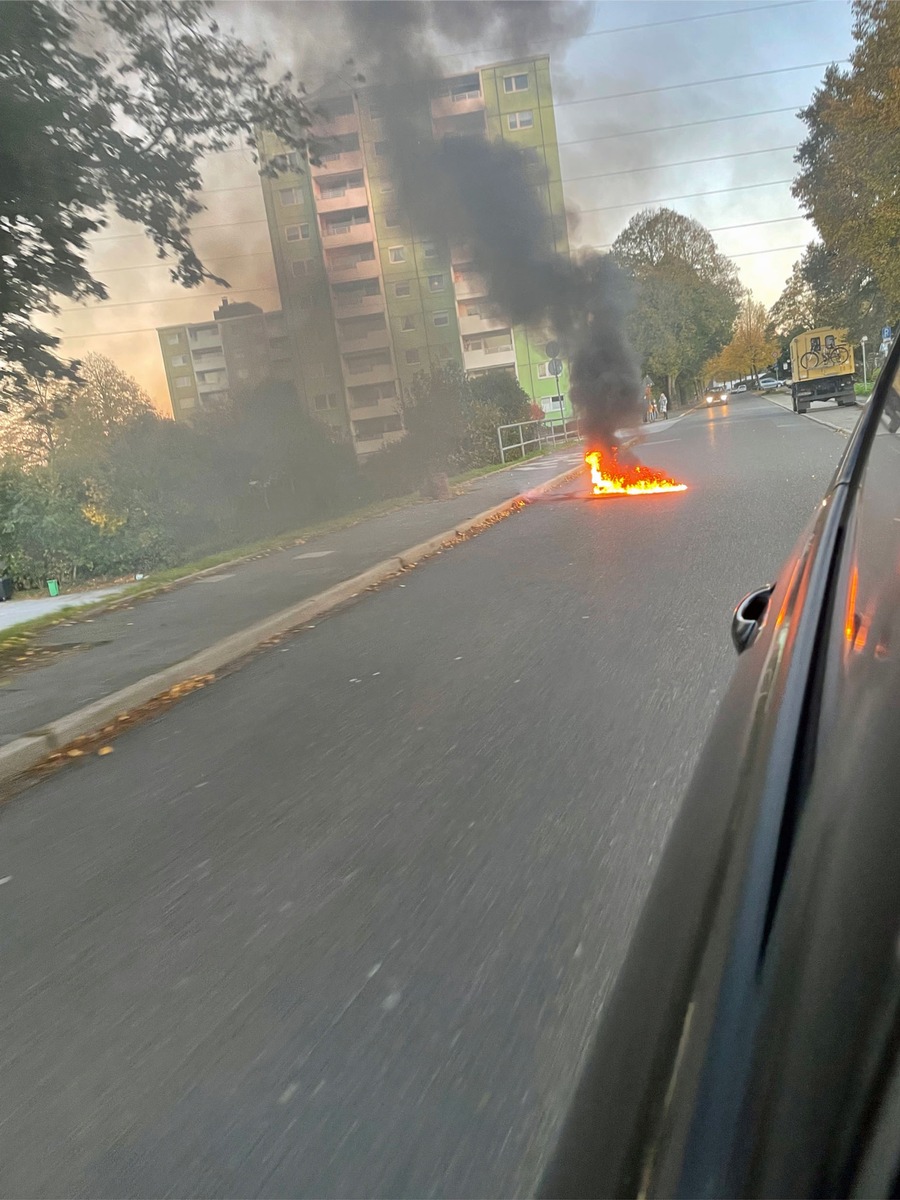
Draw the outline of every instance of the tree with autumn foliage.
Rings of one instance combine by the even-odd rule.
[[[734,325],[733,334],[729,343],[708,362],[706,371],[709,378],[733,380],[749,376],[757,378],[761,371],[774,362],[779,353],[780,346],[778,340],[771,335],[768,313],[764,305],[753,300],[751,294],[746,292]]]
[[[900,311],[900,274],[897,270],[897,248],[900,243],[900,193],[897,170],[900,150],[900,5],[889,0],[853,0],[855,45],[848,70],[832,64],[808,106],[801,114],[810,131],[796,155],[801,169],[792,191],[814,222],[828,251],[838,255],[847,278],[857,271],[869,274],[895,317]]]

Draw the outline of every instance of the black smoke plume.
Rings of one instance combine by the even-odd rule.
[[[556,250],[552,221],[539,193],[540,174],[520,150],[507,143],[475,138],[434,138],[430,103],[436,80],[449,73],[437,51],[458,47],[483,63],[485,59],[557,51],[589,27],[592,6],[580,0],[345,0],[331,8],[341,25],[334,30],[344,58],[349,52],[367,85],[377,88],[397,181],[399,205],[420,234],[468,246],[476,268],[485,276],[491,300],[512,323],[551,329],[569,363],[572,399],[581,415],[586,436],[592,443],[613,446],[616,430],[637,420],[640,409],[640,367],[624,328],[629,305],[629,285],[610,258],[586,254],[576,261]]]

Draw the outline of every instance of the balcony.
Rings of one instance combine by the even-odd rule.
[[[341,152],[332,159],[328,159],[318,166],[310,164],[312,176],[318,178],[329,173],[346,173],[358,170],[363,170],[364,164],[363,155],[361,150]]]
[[[348,331],[341,327],[344,323],[338,321],[337,325],[339,345],[342,351],[353,353],[372,350],[389,349],[391,345],[390,332],[386,327],[361,334],[355,331]]]
[[[466,95],[458,97],[449,96],[433,98],[431,102],[432,115],[435,120],[461,114],[467,114],[484,110],[485,104],[483,95],[479,93],[476,97]]]
[[[463,357],[465,370],[487,370],[511,365],[515,366],[515,353],[514,346],[510,345],[508,349],[490,352],[481,351],[465,351]]]
[[[341,314],[366,315],[380,313],[385,311],[385,300],[381,292],[372,295],[335,291],[333,295],[335,309]]]
[[[487,295],[487,285],[484,277],[475,272],[469,272],[461,273],[454,270],[453,278],[455,293],[458,298],[478,298]]]
[[[204,398],[208,398],[210,394],[218,392],[228,387],[228,379],[227,375],[224,371],[217,374],[215,378],[210,378],[204,381],[197,380],[197,390],[200,396]]]
[[[396,381],[396,372],[392,363],[378,364],[370,366],[364,369],[346,357],[342,357],[342,363],[345,377],[348,386],[354,387],[366,384],[388,383]]]
[[[374,227],[369,221],[356,223],[345,223],[339,226],[332,226],[333,232],[326,227],[322,228],[322,238],[324,246],[328,249],[357,244],[372,243],[374,236]]]
[[[357,279],[368,279],[379,278],[381,273],[380,263],[376,257],[370,260],[362,260],[344,265],[333,265],[326,263],[326,268],[330,279],[337,281],[343,281]]]
[[[359,119],[355,112],[324,118],[321,125],[317,124],[313,137],[324,139],[328,137],[343,136],[359,132]],[[327,110],[327,101],[322,103],[322,107]]]
[[[209,333],[203,331],[195,332],[193,331],[189,332],[189,345],[192,352],[215,349],[222,351],[222,345],[220,330],[216,329]]]
[[[458,322],[461,336],[487,333],[502,330],[509,328],[509,322],[500,315],[493,316],[487,315],[458,316]]]
[[[349,405],[351,419],[365,419],[375,417],[387,417],[396,415],[399,401],[396,397],[375,400],[361,404],[355,404],[351,398]]]
[[[192,358],[192,364],[195,371],[201,372],[209,370],[216,370],[225,369],[226,365],[224,353],[220,345],[212,348],[216,353],[197,351],[196,347]]]
[[[365,207],[368,203],[368,195],[364,185],[341,189],[339,194],[328,196],[316,195],[315,203],[317,211],[321,214],[331,213],[350,207]]]

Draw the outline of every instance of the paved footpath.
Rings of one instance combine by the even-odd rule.
[[[834,401],[815,402],[811,405],[809,413],[804,414],[805,419],[810,419],[842,433],[849,434],[855,428],[862,410],[867,402],[867,398],[859,398],[856,406],[838,407]],[[793,413],[790,393],[770,392],[765,394],[766,398],[789,412]]]
[[[4,602],[0,607],[0,630],[41,617],[50,615],[66,607],[78,607],[94,603],[103,598],[120,594],[128,586],[126,585],[104,587],[61,594],[55,597],[49,596],[38,596]]]
[[[35,644],[42,652],[41,665],[0,672],[0,747],[159,671],[175,665],[221,640],[350,578],[548,480],[582,462],[582,449],[572,444],[548,457],[475,479],[450,500],[422,502],[247,562],[224,564],[212,572],[153,595],[83,619],[54,626],[38,636]]]

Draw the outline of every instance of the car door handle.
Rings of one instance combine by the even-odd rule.
[[[737,652],[741,653],[750,646],[760,630],[775,584],[751,592],[743,598],[734,610],[731,627],[732,640]]]

